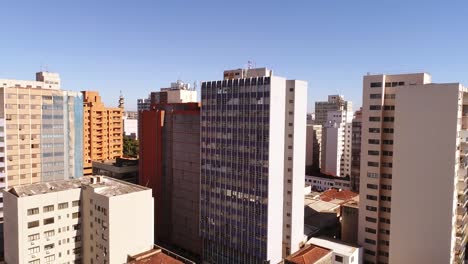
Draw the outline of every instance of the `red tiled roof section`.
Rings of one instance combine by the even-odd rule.
[[[320,260],[331,252],[331,250],[321,247],[309,244],[306,245],[306,246],[292,255],[286,258],[286,259],[289,263],[302,264],[313,264]]]
[[[132,257],[131,261],[127,262],[127,264],[182,264],[184,263],[163,253],[159,249],[155,249],[153,250],[147,251]]]
[[[320,199],[323,201],[329,201],[337,199],[339,200],[348,201],[357,196],[359,195],[349,190],[342,190],[340,191],[336,189],[330,189],[324,192],[320,195]]]

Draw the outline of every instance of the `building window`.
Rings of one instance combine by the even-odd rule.
[[[367,222],[369,222],[376,223],[377,221],[377,219],[372,217],[367,217],[365,218]]]
[[[380,128],[369,128],[369,133],[380,133]]]
[[[381,110],[381,105],[370,105],[369,109],[372,110]]]
[[[342,263],[343,261],[343,257],[341,256],[335,255],[335,261],[338,262]]]
[[[376,234],[376,230],[375,229],[366,227],[365,230],[365,232],[372,233],[372,234]]]
[[[394,117],[384,117],[383,121],[386,122],[394,122]]]
[[[382,189],[387,190],[392,190],[391,185],[382,185]]]
[[[385,105],[384,108],[384,110],[395,110],[395,106],[393,105]]]
[[[385,156],[393,156],[393,151],[382,151],[382,155]]]
[[[378,173],[376,173],[368,172],[367,175],[369,178],[378,178]]]
[[[49,244],[44,246],[44,250],[50,250],[54,248],[54,244],[52,243],[53,244]]]
[[[377,212],[377,207],[371,206],[366,206],[366,210],[375,212],[376,210]]]
[[[376,241],[372,239],[365,238],[365,243],[367,243],[372,245],[376,245]]]
[[[395,99],[395,94],[385,94],[384,98],[387,99]]]
[[[378,156],[379,155],[379,151],[373,150],[369,150],[368,153],[368,155]]]
[[[40,235],[38,232],[37,234],[33,234],[28,236],[28,240],[29,242],[38,240],[40,239]]]
[[[369,119],[370,122],[379,122],[381,120],[380,117],[372,116],[370,116]]]
[[[372,82],[371,84],[370,82],[370,87],[373,88],[381,88],[382,86],[382,82]]]
[[[393,145],[393,140],[383,140],[383,144],[386,145]]]
[[[37,247],[29,248],[28,250],[28,254],[40,253],[38,252],[40,252],[40,248],[38,245]]]
[[[44,234],[45,237],[48,238],[49,238],[55,235],[55,231],[53,230],[48,230],[50,231],[45,231]]]
[[[377,196],[371,195],[366,195],[366,198],[369,200],[377,201]]]
[[[379,163],[377,162],[368,162],[368,166],[371,167],[378,167],[379,165]]]
[[[45,259],[46,262],[51,262],[55,260],[55,255],[48,255],[50,256],[46,256]]]
[[[381,217],[379,220],[381,220],[379,221],[387,224],[390,224],[390,219]]]
[[[80,201],[78,200],[74,201],[72,203],[73,208],[74,207],[76,207],[80,205]]]
[[[390,213],[391,212],[391,208],[385,207],[380,207],[380,209],[381,211]]]
[[[58,204],[58,208],[59,210],[68,208],[68,202],[64,202],[66,203],[60,203]]]
[[[382,162],[382,167],[385,167],[392,168],[392,163]]]
[[[54,211],[54,205],[47,205],[49,206],[44,206],[43,209],[44,214],[45,212],[49,212]]]
[[[383,132],[386,133],[393,134],[394,132],[394,128],[383,128]]]
[[[53,224],[54,222],[54,218],[52,217],[50,218],[44,219],[43,222],[44,225]]]
[[[382,94],[370,94],[370,99],[381,99],[382,98]]]
[[[80,217],[80,212],[76,212],[72,214],[72,219],[76,219]]]
[[[372,184],[367,184],[367,188],[372,189],[378,189],[378,185]]]
[[[39,226],[39,222],[37,219],[36,221],[28,222],[28,229],[32,228],[37,227]]]
[[[378,139],[368,139],[368,143],[371,144],[375,144],[376,145],[380,144],[380,140]]]
[[[375,256],[375,251],[370,250],[366,249],[365,248],[364,253],[370,255]]]
[[[39,208],[31,208],[33,209],[28,209],[27,211],[27,215],[34,215],[39,214]]]
[[[379,229],[379,232],[382,234],[390,235],[390,231],[385,229]]]
[[[381,177],[382,175],[382,178],[388,179],[392,179],[392,174],[384,173],[382,173]]]

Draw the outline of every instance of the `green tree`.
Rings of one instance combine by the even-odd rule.
[[[124,136],[123,139],[123,155],[127,157],[137,157],[139,152],[139,144],[138,140],[136,140],[130,137],[126,136]]]

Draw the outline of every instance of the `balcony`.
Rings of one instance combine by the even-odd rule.
[[[464,130],[468,130],[468,115],[464,115],[461,117],[462,129]]]
[[[461,178],[463,180],[459,180],[457,183],[457,190],[459,194],[467,194],[468,188],[467,189],[468,185],[466,181],[465,180],[465,179]]]

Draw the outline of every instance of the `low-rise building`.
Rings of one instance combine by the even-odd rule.
[[[359,196],[357,196],[341,205],[340,221],[341,223],[341,240],[347,243],[358,244],[358,231],[359,209]]]
[[[139,171],[139,160],[132,158],[117,158],[116,160],[100,161],[93,161],[92,165],[93,167],[93,175],[102,175],[132,183],[138,183]]]
[[[338,264],[358,264],[362,263],[362,248],[347,244],[340,241],[328,238],[322,238],[324,237],[317,238],[315,237],[310,239],[307,243],[312,245],[317,246],[328,249],[332,251],[332,260],[334,261],[329,263]]]
[[[127,264],[194,264],[196,263],[164,248],[155,245],[153,249],[137,254],[133,256],[129,256]]]
[[[335,188],[336,189],[350,190],[351,186],[350,179],[349,177],[342,177],[332,176],[316,173],[318,174],[312,175],[306,175],[305,178],[305,184],[307,184],[311,185],[312,191],[316,191],[320,192]]]
[[[285,258],[283,264],[331,264],[333,260],[333,252],[329,249],[314,245],[308,244],[293,254]]]
[[[3,191],[5,208],[5,263],[31,264],[42,263],[88,263],[95,264],[126,263],[128,255],[133,255],[153,248],[154,239],[153,234],[153,201],[151,190],[147,188],[102,176],[82,177],[82,178],[16,186]]]

